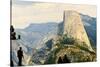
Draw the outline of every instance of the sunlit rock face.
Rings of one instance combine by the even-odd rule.
[[[83,24],[79,13],[75,11],[69,10],[70,11],[65,11],[64,14],[64,34],[68,34],[67,35],[72,37],[80,42],[83,42],[87,45],[83,45],[86,46],[89,50],[93,51],[93,49],[92,48],[88,37]]]

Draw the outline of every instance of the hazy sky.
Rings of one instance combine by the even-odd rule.
[[[56,22],[58,23],[63,20],[63,14],[64,10],[74,10],[80,13],[94,17],[96,17],[96,6],[92,5],[74,5],[70,4],[56,3],[45,3],[37,2],[27,1],[15,0],[11,0],[13,1],[12,4],[12,24],[13,24],[15,28],[23,28],[27,26],[31,23],[43,23],[52,22]]]

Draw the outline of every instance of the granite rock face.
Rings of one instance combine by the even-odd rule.
[[[64,14],[64,30],[63,34],[67,34],[68,36],[72,37],[79,42],[83,42],[87,45],[82,45],[85,46],[91,51],[93,51],[93,50],[90,43],[89,39],[85,30],[84,26],[82,22],[82,20],[79,13],[78,12],[69,10],[70,11],[65,11]]]

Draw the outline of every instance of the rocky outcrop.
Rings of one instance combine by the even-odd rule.
[[[64,34],[66,34],[70,37],[72,37],[79,42],[83,43],[87,44],[82,46],[86,46],[90,51],[94,51],[93,50],[92,48],[88,37],[83,24],[79,13],[75,11],[69,10],[70,11],[65,11],[64,14]]]
[[[60,56],[63,60],[65,54],[71,63],[80,62],[92,62],[96,61],[96,54],[85,50],[80,49],[80,47],[76,46],[65,46],[64,48],[59,50],[59,51],[56,55],[56,59],[57,57],[56,62],[56,64]],[[68,62],[67,61],[67,63],[68,63]]]

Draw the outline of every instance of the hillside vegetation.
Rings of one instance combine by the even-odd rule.
[[[82,62],[91,62],[96,61],[96,51],[92,52],[87,49],[87,47],[83,46],[86,44],[83,42],[81,43],[80,41],[78,44],[78,41],[71,37],[69,37],[66,35],[62,35],[57,42],[54,47],[56,48],[52,50],[50,56],[49,55],[47,62],[46,60],[45,64],[51,64],[58,63],[58,60],[60,56],[63,60],[64,56],[65,54],[71,63]]]

